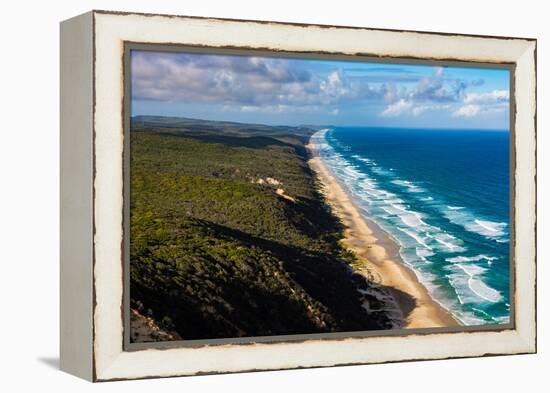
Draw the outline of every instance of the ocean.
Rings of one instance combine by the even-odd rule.
[[[319,131],[311,137],[313,142],[320,147],[319,153],[326,166],[346,189],[361,212],[367,218],[374,221],[398,243],[403,261],[412,268],[433,297],[465,325],[503,324],[510,322],[510,252],[509,157],[510,135],[507,129],[503,131],[345,127],[336,127]]]

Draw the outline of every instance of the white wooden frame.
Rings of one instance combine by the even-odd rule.
[[[94,11],[63,22],[61,26],[61,353],[61,369],[92,381],[308,367],[507,354],[532,353],[536,351],[536,97],[536,40],[530,39],[487,37],[356,28],[136,14],[128,14]],[[122,307],[123,289],[123,270],[121,246],[123,237],[123,62],[124,42],[179,44],[193,46],[226,47],[312,53],[332,53],[342,55],[367,55],[406,58],[514,64],[515,108],[515,212],[515,328],[501,331],[486,331],[328,340],[314,339],[304,342],[258,343],[250,345],[231,344],[190,348],[153,349],[124,352]]]

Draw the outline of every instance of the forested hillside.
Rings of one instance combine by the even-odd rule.
[[[306,128],[274,127],[162,117],[138,117],[131,120],[131,199],[130,248],[131,308],[156,322],[161,329],[176,332],[183,340],[379,329],[390,328],[385,313],[366,313],[357,289],[368,286],[363,277],[353,274],[349,266],[355,257],[341,246],[342,227],[324,202],[307,161],[307,152],[304,146],[313,130]],[[369,299],[371,309],[377,309],[375,297]]]

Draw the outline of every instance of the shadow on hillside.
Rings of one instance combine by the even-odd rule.
[[[388,316],[381,313],[366,318],[360,297],[357,291],[361,286],[368,285],[364,277],[358,274],[351,274],[348,266],[341,260],[327,254],[302,248],[289,246],[275,241],[254,236],[244,232],[207,221],[201,219],[201,224],[214,231],[217,236],[236,239],[250,247],[259,247],[268,251],[284,262],[284,269],[291,274],[292,279],[297,283],[314,299],[326,306],[337,321],[342,323],[341,329],[350,331],[382,329],[389,321]],[[399,300],[405,320],[416,306],[416,300],[408,294],[397,289],[378,285],[377,288],[391,293]],[[376,298],[371,298],[370,302],[376,303]],[[380,302],[379,307],[384,307]],[[327,280],[331,281],[329,286]]]
[[[254,135],[252,136],[244,136],[226,135],[220,134],[220,131],[214,133],[207,131],[200,132],[183,130],[177,131],[160,131],[158,130],[153,132],[161,135],[185,138],[205,143],[211,143],[222,144],[229,147],[243,147],[257,149],[262,149],[272,146],[291,147],[295,147],[294,145],[281,141],[275,137]]]
[[[261,136],[253,136],[245,137],[221,135],[197,134],[185,134],[185,137],[207,143],[216,143],[223,144],[230,147],[242,147],[260,149],[266,148],[272,146],[292,147],[292,145],[271,137]]]
[[[323,328],[314,323],[314,317],[297,302],[281,292],[269,290],[240,274],[232,276],[230,280],[220,280],[216,278],[221,274],[232,274],[231,261],[220,262],[212,255],[196,249],[205,259],[205,267],[196,266],[198,273],[183,277],[170,270],[170,263],[154,258],[148,263],[134,266],[140,268],[132,273],[154,281],[145,287],[139,282],[131,281],[132,301],[142,304],[159,322],[169,315],[175,329],[183,339],[203,339],[339,332],[356,332],[392,329],[392,322],[385,301],[379,298],[379,291],[361,296],[358,290],[372,287],[362,275],[352,273],[347,264],[328,250],[324,252],[286,245],[274,240],[266,239],[205,220],[192,219],[188,225],[194,226],[196,235],[236,244],[247,249],[260,249],[273,256],[272,262],[279,264],[293,282],[305,292],[313,301],[323,306],[319,309],[327,318],[328,325]],[[392,289],[404,306],[405,320],[417,303],[407,294]],[[272,263],[253,260],[240,260],[251,274],[263,274],[264,270],[262,263]],[[200,281],[202,289],[197,292],[187,290],[188,280]],[[209,300],[205,303],[202,291],[215,295],[213,303]],[[371,311],[366,313],[362,303],[367,300]],[[212,307],[216,304],[227,304],[233,307]],[[384,291],[390,288],[375,286]]]

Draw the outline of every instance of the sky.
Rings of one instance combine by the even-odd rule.
[[[509,71],[505,69],[460,67],[376,62],[245,56],[132,50],[131,55],[131,116],[144,115],[172,116],[253,123],[288,125],[378,126],[385,127],[438,128],[509,129]]]

